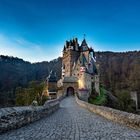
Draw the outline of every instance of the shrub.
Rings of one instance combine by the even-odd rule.
[[[135,112],[135,109],[133,108],[134,102],[131,98],[129,91],[123,90],[121,91],[120,91],[117,97],[119,101],[118,108],[119,106],[119,109],[124,111],[131,112]]]
[[[44,104],[47,99],[48,101],[48,97],[47,97],[44,95],[42,95],[44,88],[45,84],[43,83],[45,82],[39,83],[35,81],[31,81],[33,82],[30,82],[27,88],[22,88],[20,87],[16,88],[16,105],[21,106],[25,105],[29,105],[33,103],[34,100],[37,101],[38,105],[42,105]]]
[[[89,103],[97,105],[105,105],[107,103],[107,99],[104,88],[102,87],[100,87],[100,96],[99,94],[95,92],[95,95],[92,95],[89,99]]]

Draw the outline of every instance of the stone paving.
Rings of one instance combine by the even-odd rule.
[[[45,118],[33,123],[16,130],[11,131],[4,134],[0,135],[0,140],[140,140],[140,131],[132,129],[122,125],[115,123],[97,115],[93,113],[92,113],[85,109],[78,106],[76,102],[74,97],[68,97],[63,100],[60,105],[60,109],[53,114]]]

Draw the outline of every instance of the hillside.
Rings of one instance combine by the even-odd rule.
[[[140,84],[140,51],[135,51],[131,52],[122,53],[104,52],[97,52],[96,55],[97,62],[100,64],[100,79],[102,84],[105,85],[106,89],[110,91],[112,91],[112,93],[117,94],[120,90],[139,91],[140,93],[140,88],[139,90]]]
[[[49,62],[32,63],[24,61],[24,60],[17,58],[5,56],[0,56],[0,103],[1,107],[3,105],[8,106],[12,104],[14,104],[15,94],[15,89],[20,86],[22,87],[26,87],[29,82],[33,80],[38,81],[40,81],[45,80],[49,73],[52,69],[56,71],[58,77],[57,78],[59,79],[61,75],[61,71],[62,59],[60,58],[54,60]],[[140,84],[140,51],[134,51],[132,52],[121,53],[107,52],[96,52],[96,59],[97,61],[100,65],[100,80],[107,90],[111,91],[112,93],[117,95],[120,91],[121,90],[128,90],[130,91],[135,90],[139,92],[140,92],[140,88],[139,90]]]
[[[14,104],[15,94],[15,89],[20,86],[22,87],[26,87],[29,82],[33,80],[37,81],[41,81],[45,80],[49,73],[52,69],[55,70],[58,76],[58,78],[60,78],[61,62],[61,58],[56,59],[49,62],[33,63],[27,62],[21,59],[12,57],[4,56],[0,56],[0,105],[3,105],[8,106],[12,104]]]

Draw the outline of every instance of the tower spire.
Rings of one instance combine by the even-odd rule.
[[[86,34],[84,34],[84,40],[86,38]]]

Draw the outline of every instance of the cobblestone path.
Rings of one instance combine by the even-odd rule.
[[[140,140],[140,131],[135,130],[116,123],[110,121],[93,113],[92,113],[85,109],[80,107],[76,104],[75,99],[74,97],[69,97],[61,101],[60,109],[53,114],[43,119],[16,130],[11,131],[2,135],[0,135],[0,140]]]

